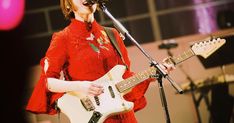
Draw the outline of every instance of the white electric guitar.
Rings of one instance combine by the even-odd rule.
[[[149,78],[150,76],[155,74],[156,70],[154,67],[148,69],[142,72],[138,73],[131,77],[127,79],[123,80],[122,76],[126,70],[125,66],[121,65],[116,65],[107,73],[103,76],[97,80],[92,82],[100,84],[104,87],[104,93],[98,96],[91,96],[80,93],[74,92],[69,92],[65,94],[60,98],[58,100],[58,106],[63,113],[69,117],[71,123],[103,123],[109,116],[121,113],[130,111],[134,106],[132,102],[127,102],[122,96],[129,92],[130,89],[136,85]],[[200,55],[205,58],[209,56],[219,48],[226,42],[225,39],[217,39],[196,43],[187,51],[177,57],[169,58],[165,61],[176,65],[181,62],[195,55]]]

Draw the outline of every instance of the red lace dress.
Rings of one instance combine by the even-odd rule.
[[[61,31],[53,34],[50,46],[49,47],[44,58],[41,61],[42,70],[40,78],[34,90],[26,108],[29,111],[35,113],[39,113],[56,114],[57,112],[55,109],[55,101],[65,93],[55,93],[48,91],[46,85],[47,81],[47,77],[60,78],[60,72],[63,71],[66,80],[83,80],[92,81],[97,79],[101,77],[107,73],[113,67],[118,64],[126,64],[128,68],[122,78],[128,78],[134,74],[130,71],[130,63],[127,52],[126,48],[118,32],[114,28],[113,31],[116,39],[120,47],[120,49],[123,55],[124,63],[117,52],[111,44],[102,26],[101,26],[95,21],[90,24],[85,23],[74,19],[72,19],[70,25]],[[137,123],[136,119],[134,115],[134,111],[141,109],[146,105],[146,101],[144,95],[148,87],[150,80],[147,80],[136,86],[132,90],[132,91],[124,96],[126,100],[134,102],[134,110],[127,113],[118,115],[116,116],[112,116],[105,121],[105,123]],[[45,70],[45,59],[48,64]]]

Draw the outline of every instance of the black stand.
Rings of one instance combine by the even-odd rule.
[[[199,99],[196,99],[195,94],[195,88],[196,88],[194,84],[192,83],[190,83],[191,91],[192,98],[194,103],[197,116],[198,122],[198,123],[202,123],[201,121],[201,117],[199,111],[199,106],[202,99],[204,98],[204,99],[207,109],[210,113],[209,123],[213,122],[212,121],[212,116],[214,115],[212,115],[210,102],[208,96],[208,94],[210,90],[209,88],[205,88],[200,90],[200,94],[198,98]]]
[[[201,123],[201,118],[200,113],[198,108],[200,101],[196,101],[195,92],[194,92],[196,87],[195,86],[194,82],[192,81],[190,81],[190,85],[192,98],[193,102],[195,106],[195,109],[197,117],[198,123]],[[188,78],[188,77],[187,76],[187,78]]]
[[[162,76],[158,74],[157,79],[157,80],[159,84],[158,83],[159,88],[160,96],[163,109],[165,114],[163,115],[167,117],[165,117],[166,123],[170,123],[170,118],[168,109],[167,104],[167,102],[165,96],[164,89],[162,83]]]
[[[151,66],[155,67],[157,71],[153,77],[156,77],[159,83],[160,92],[162,104],[163,104],[163,108],[165,112],[165,116],[167,123],[170,123],[169,113],[168,112],[166,99],[163,88],[162,83],[162,77],[166,78],[177,91],[178,93],[182,94],[183,92],[183,91],[168,75],[159,65],[159,63],[154,60],[153,59],[153,58],[148,55],[145,51],[139,44],[129,33],[125,27],[116,19],[114,18],[104,5],[104,3],[100,1],[99,6],[104,13],[113,21],[114,25],[121,34],[127,37],[132,41],[134,45],[136,45],[143,54],[147,57],[150,62],[150,66]]]
[[[166,117],[166,122],[169,123],[170,123],[170,118],[167,106],[167,102],[165,96],[164,89],[162,83],[162,77],[159,73],[157,77],[156,77],[159,84],[158,83],[159,88],[161,101],[163,109],[165,114],[164,114]],[[163,43],[159,45],[159,49],[166,49],[167,53],[171,58],[173,55],[170,50],[171,49],[176,47],[179,45],[173,40],[174,41],[169,41],[165,40],[167,41],[163,41]]]
[[[210,89],[206,88],[200,90],[200,94],[198,98],[199,99],[196,99],[195,92],[198,88],[195,84],[193,80],[190,77],[182,68],[183,67],[180,67],[181,71],[185,74],[186,78],[190,81],[189,88],[190,86],[190,90],[189,91],[191,92],[192,98],[194,104],[197,117],[198,123],[202,123],[201,120],[201,118],[199,110],[199,106],[202,99],[204,98],[205,103],[207,107],[208,111],[210,111],[210,103],[208,97],[209,90]],[[211,122],[211,118],[210,117],[209,123]],[[212,116],[211,114],[210,116]]]
[[[229,96],[228,90],[229,82],[225,78],[226,73],[225,73],[224,69],[224,65],[230,64],[234,64],[234,57],[233,53],[234,49],[233,50],[234,44],[234,38],[233,32],[217,35],[215,36],[211,35],[211,39],[214,37],[220,37],[225,39],[226,40],[226,44],[222,47],[219,50],[219,51],[214,54],[213,54],[207,59],[203,59],[200,57],[198,57],[201,62],[206,69],[216,67],[221,67],[222,72],[224,77],[224,82],[219,83],[219,82],[215,80],[211,81],[217,83],[209,86],[210,87],[199,89],[201,90],[205,90],[200,92],[203,93],[203,95],[208,94],[207,89],[211,90],[211,103],[208,102],[207,105],[210,112],[210,119],[209,121],[213,123],[221,123],[219,122],[225,123],[229,123],[232,116],[232,120],[233,118],[232,114],[233,116],[234,97],[230,95]]]
[[[210,114],[208,123],[229,123],[231,119],[232,111],[234,103],[233,98],[228,93],[228,83],[226,82],[225,75],[226,75],[222,66],[222,70],[224,78],[224,82],[219,82],[215,79],[213,78],[204,80],[203,82],[203,86],[197,86],[187,74],[181,69],[184,74],[185,74],[187,78],[190,82],[189,86],[190,88],[189,90],[185,90],[185,94],[187,91],[191,92],[192,97],[195,108],[198,121],[198,123],[202,123],[201,118],[199,111],[199,106],[203,98],[207,109],[207,110],[209,113]],[[198,93],[199,91],[199,96],[197,99],[195,96],[195,92]],[[209,99],[209,92],[211,92],[211,102]]]

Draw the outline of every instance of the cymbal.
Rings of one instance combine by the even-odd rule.
[[[198,90],[202,88],[208,87],[219,84],[226,83],[234,83],[234,75],[232,74],[226,74],[224,75],[212,76],[212,77],[204,79],[193,81],[195,82],[188,82],[180,85],[182,89],[185,93],[192,90],[192,89],[194,90]]]

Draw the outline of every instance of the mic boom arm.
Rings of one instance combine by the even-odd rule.
[[[87,0],[83,3],[87,5],[92,5],[96,3],[100,5],[104,4],[109,1],[107,0]]]
[[[160,67],[158,62],[157,62],[147,53],[146,52],[139,44],[129,33],[125,27],[116,19],[112,16],[112,15],[107,9],[104,5],[104,3],[100,3],[99,5],[102,11],[113,21],[114,25],[120,33],[129,38],[139,49],[148,59],[150,62],[151,66],[157,67],[156,68],[162,77],[166,78],[170,83],[176,90],[178,93],[182,94],[183,92],[183,91],[179,86],[178,84],[174,82],[166,72]],[[97,1],[99,0],[94,0]],[[100,0],[102,1],[104,0]]]

